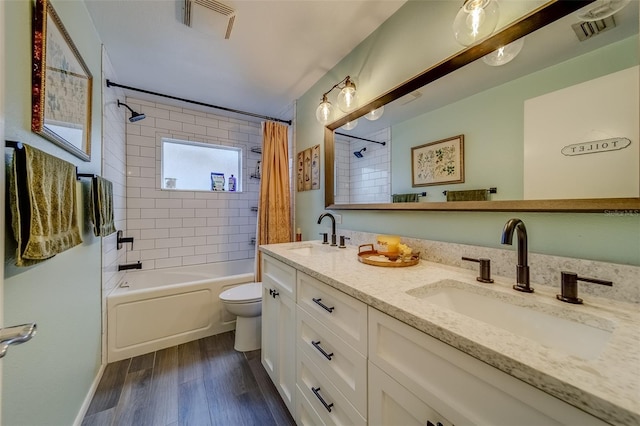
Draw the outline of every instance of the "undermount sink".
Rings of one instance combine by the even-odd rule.
[[[521,296],[511,296],[485,288],[454,280],[442,280],[442,281],[407,291],[408,294],[473,319],[535,341],[547,347],[585,359],[597,358],[606,345],[613,331],[613,325],[610,321],[590,316],[583,316],[582,321],[597,323],[598,327],[558,316],[544,311],[550,309],[530,303]],[[556,314],[562,315],[562,311],[556,308]]]
[[[311,256],[338,251],[337,247],[330,247],[329,245],[325,245],[317,243],[310,243],[308,244],[300,245],[287,249],[290,253],[298,255],[307,256]]]

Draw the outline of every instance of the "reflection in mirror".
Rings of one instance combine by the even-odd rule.
[[[422,202],[445,202],[444,191],[467,190],[497,187],[497,194],[491,194],[490,200],[523,200],[523,183],[525,104],[528,100],[638,65],[638,2],[632,2],[613,17],[615,25],[581,42],[576,35],[585,31],[583,27],[571,28],[579,21],[573,13],[527,36],[524,48],[514,60],[501,67],[488,66],[481,60],[477,60],[454,72],[385,105],[384,115],[378,121],[360,120],[358,127],[350,131],[339,128],[339,132],[363,138],[390,141],[387,147],[375,147],[360,140],[341,136],[335,136],[335,165],[334,176],[335,204],[388,203],[394,193],[419,193],[425,189],[412,187],[410,157],[411,147],[461,134],[465,134],[465,183],[428,187],[427,196],[418,198]],[[387,169],[386,162],[362,164],[352,153],[365,146],[368,154],[374,154],[371,150],[385,151],[391,167]],[[628,177],[638,183],[638,112],[635,112],[635,135],[614,134],[609,137],[625,137],[633,140],[634,149],[624,153],[635,161],[635,172]],[[603,197],[639,197],[637,187],[634,195],[620,195],[612,192]],[[579,198],[593,198],[580,192]],[[637,83],[634,94],[637,107]]]

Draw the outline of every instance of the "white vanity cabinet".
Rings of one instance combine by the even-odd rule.
[[[310,423],[333,425],[366,425],[367,405],[367,305],[327,285],[308,275],[297,271],[297,309],[296,313],[297,335],[297,383],[299,395],[296,410],[297,414],[296,421],[300,424]]]
[[[451,424],[534,425],[605,425],[602,421],[531,386],[373,308],[369,308],[369,416],[371,424],[385,424],[396,415],[407,418],[414,414],[422,424],[441,422],[444,426]],[[398,396],[405,393],[407,397]]]
[[[262,253],[262,281],[263,285],[262,304],[262,337],[261,358],[262,364],[276,387],[292,415],[294,415],[296,390],[295,357],[295,338],[296,334],[295,321],[296,270],[287,264]]]

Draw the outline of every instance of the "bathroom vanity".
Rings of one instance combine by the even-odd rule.
[[[261,245],[263,270],[263,363],[298,424],[566,424],[638,424],[640,420],[640,316],[637,305],[591,297],[579,306],[558,302],[554,293],[538,287],[535,293],[525,295],[512,290],[513,278],[495,276],[495,284],[480,284],[472,271],[421,260],[418,265],[402,268],[384,268],[358,263],[356,247],[341,249],[314,242]]]

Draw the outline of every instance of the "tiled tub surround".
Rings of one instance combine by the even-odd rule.
[[[146,114],[147,118],[135,123],[127,123],[127,235],[135,239],[133,251],[127,248],[127,262],[142,261],[143,269],[164,268],[250,258],[254,258],[255,246],[250,242],[256,235],[257,213],[251,209],[257,206],[259,181],[250,177],[261,155],[250,151],[251,147],[260,146],[262,141],[260,123],[230,118],[208,113],[130,98],[126,101],[134,110]],[[163,137],[238,147],[243,149],[242,165],[243,169],[242,192],[228,193],[218,193],[203,191],[161,190],[161,141]]]
[[[640,423],[640,316],[638,305],[589,296],[585,298],[585,305],[571,305],[556,300],[557,289],[551,289],[531,281],[536,293],[525,295],[512,290],[513,274],[494,274],[495,284],[481,284],[476,281],[477,272],[422,260],[418,265],[404,268],[383,268],[360,263],[357,259],[357,247],[349,246],[345,249],[319,250],[317,255],[299,254],[289,249],[319,242],[302,242],[260,246],[264,252],[329,285],[409,325],[595,416],[613,424],[634,425]],[[406,293],[425,286],[429,287],[444,279],[460,281],[472,286],[479,292],[484,292],[501,299],[519,298],[541,310],[576,321],[597,318],[600,323],[613,327],[613,333],[600,354],[593,359],[585,360],[544,346],[534,341],[459,314]],[[455,257],[471,254],[458,252]]]

